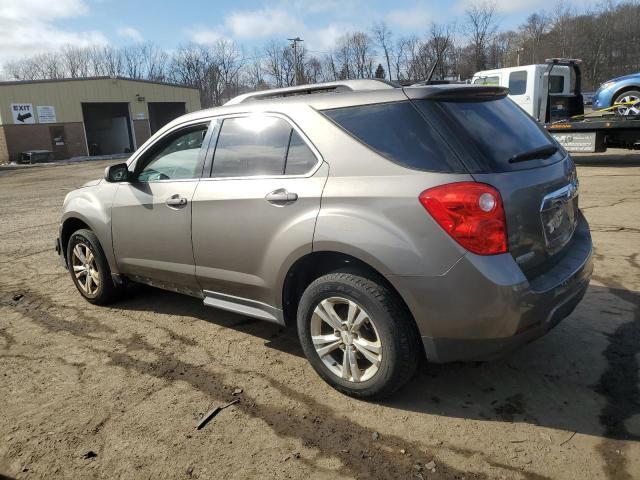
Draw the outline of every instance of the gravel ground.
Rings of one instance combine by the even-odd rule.
[[[500,478],[623,479],[640,478],[640,257],[640,163],[625,155],[619,165],[610,165],[611,157],[590,156],[588,164],[580,167],[581,203],[591,225],[595,244],[596,268],[589,291],[577,310],[548,335],[503,360],[479,364],[423,365],[409,385],[387,402],[367,403],[342,396],[323,383],[305,362],[294,333],[266,323],[204,307],[200,301],[147,287],[135,286],[124,300],[108,308],[89,305],[75,290],[67,273],[58,263],[53,247],[63,197],[71,188],[101,175],[107,161],[0,172],[0,474],[21,478],[314,478]],[[239,399],[200,430],[194,429],[200,416],[213,406]]]

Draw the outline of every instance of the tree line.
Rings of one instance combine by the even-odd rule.
[[[120,48],[107,45],[83,48],[71,46],[4,64],[3,69],[7,79],[24,80],[117,76],[175,83],[200,89],[203,108],[219,105],[234,96],[245,91],[346,79],[383,78],[408,84],[428,78],[433,70],[433,79],[466,80],[476,71],[545,62],[548,57],[582,58],[584,88],[595,88],[603,81],[614,76],[640,71],[640,1],[630,0],[615,4],[612,0],[579,11],[564,0],[559,0],[552,10],[533,13],[517,29],[499,30],[500,18],[495,3],[489,0],[480,0],[469,5],[459,23],[431,23],[422,35],[399,35],[382,22],[375,23],[370,30],[344,33],[327,52],[310,51],[302,42],[272,41],[250,51],[230,40],[222,39],[211,45],[185,44],[170,53],[149,42]]]

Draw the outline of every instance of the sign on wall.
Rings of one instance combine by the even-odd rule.
[[[57,123],[55,108],[54,106],[36,106],[38,118],[39,123]]]
[[[27,104],[15,103],[11,104],[11,108],[14,124],[34,124],[35,120],[33,108],[33,104]]]

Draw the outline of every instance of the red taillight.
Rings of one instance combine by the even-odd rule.
[[[442,228],[466,249],[476,254],[489,255],[505,253],[507,249],[506,221],[501,198],[499,192],[494,188],[486,184],[473,182],[460,182],[435,187],[422,192],[419,197],[421,203]]]

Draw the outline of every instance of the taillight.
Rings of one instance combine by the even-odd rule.
[[[494,188],[486,184],[474,182],[460,182],[447,184],[429,189],[421,193],[419,197],[420,202],[442,228],[461,245],[471,252],[482,255],[491,255],[505,253],[507,249],[506,221],[500,193]]]

